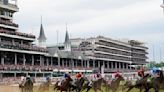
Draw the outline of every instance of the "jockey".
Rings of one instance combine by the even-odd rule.
[[[26,80],[31,79],[30,75],[29,74],[26,78]]]
[[[115,71],[112,75],[112,78],[113,80],[116,79],[121,76],[118,70],[116,73]]]
[[[65,80],[66,79],[70,77],[70,76],[68,72],[65,72],[63,76]]]
[[[23,76],[21,76],[21,82],[25,80],[25,77]]]
[[[76,79],[80,79],[82,77],[82,73],[78,73],[74,76],[76,76]]]
[[[143,78],[144,76],[144,69],[140,69],[139,71],[138,69],[138,75],[139,79]]]
[[[101,78],[101,74],[97,72],[98,73],[93,74],[92,77],[92,81],[95,81]]]
[[[161,68],[158,68],[154,67],[153,69],[152,67],[151,73],[153,76],[154,77],[159,77],[160,75],[159,74],[161,70],[159,69]]]
[[[61,86],[62,82],[69,78],[70,78],[69,72],[65,72],[63,75],[62,79],[59,81],[58,86]]]
[[[20,81],[21,79],[20,84],[21,84],[26,81],[26,78],[23,76],[21,76],[21,77]]]
[[[46,82],[49,82],[51,78],[49,77],[51,76],[47,76],[46,78]]]

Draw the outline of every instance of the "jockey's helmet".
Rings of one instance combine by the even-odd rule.
[[[46,80],[49,80],[50,78],[50,76],[48,76],[47,75]]]

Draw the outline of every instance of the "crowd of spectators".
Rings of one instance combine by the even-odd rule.
[[[0,24],[4,24],[10,26],[18,27],[18,24],[16,24],[8,20],[6,20],[0,19]]]
[[[47,66],[33,65],[34,66],[30,65],[0,65],[0,71],[53,71],[53,69],[57,68],[54,66]]]
[[[19,32],[15,31],[6,30],[4,29],[0,29],[0,33],[3,33],[11,35],[15,35],[24,37],[33,38],[35,39],[35,35],[24,33]]]
[[[27,45],[23,44],[14,44],[11,42],[8,41],[4,42],[0,42],[0,47],[3,48],[12,49],[25,50],[32,51],[43,52],[47,53],[48,51],[48,49],[40,47]]]
[[[76,67],[72,68],[68,67],[62,67],[54,66],[48,65],[50,66],[38,65],[16,65],[12,64],[14,65],[0,65],[0,71],[53,71],[54,69],[63,70],[67,69],[74,70],[92,70],[91,66],[90,68]]]
[[[4,78],[0,78],[0,85],[4,85],[17,84],[19,83],[20,77],[6,77]]]

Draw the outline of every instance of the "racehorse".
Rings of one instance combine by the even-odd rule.
[[[43,92],[48,91],[49,92],[49,88],[51,84],[51,79],[49,78],[48,77],[47,81],[40,85],[39,90],[38,88],[38,92]]]
[[[70,85],[72,89],[72,91],[76,90],[76,92],[80,92],[84,83],[87,79],[86,77],[81,77],[79,80],[75,81],[75,85]]]
[[[126,87],[122,89],[128,88],[127,92],[131,91],[133,88],[139,88],[140,90],[140,92],[142,92],[142,89],[147,89],[148,83],[147,81],[150,76],[150,74],[146,74],[142,79],[135,81],[137,82],[133,85],[131,81],[127,81],[124,86]]]
[[[163,71],[159,71],[159,77],[154,78],[153,77],[152,82],[147,83],[147,87],[145,91],[146,92],[150,92],[148,91],[152,88],[156,91],[154,92],[159,92],[160,88],[163,88],[164,90],[164,78]]]
[[[69,77],[64,80],[66,81],[61,82],[61,83],[60,87],[59,84],[58,86],[59,82],[58,80],[54,86],[54,90],[57,90],[55,89],[62,91],[60,92],[67,91],[65,92],[70,91],[70,82],[72,81],[71,77]]]
[[[109,85],[108,83],[108,88],[109,88],[113,91],[111,92],[116,92],[119,86],[121,81],[124,81],[124,78],[122,76],[118,76],[118,78],[114,80],[113,79]]]
[[[21,91],[24,92],[33,92],[33,82],[35,81],[30,79],[32,78],[26,78],[26,80],[24,79],[20,85],[19,83],[19,88],[21,88]]]
[[[88,90],[85,92],[88,92],[92,87],[94,91],[95,92],[99,91],[98,90],[102,92],[104,91],[101,89],[102,84],[104,83],[106,86],[107,82],[102,78],[99,79],[95,81],[93,81],[91,86],[90,87],[89,82],[87,83],[83,86],[83,90],[86,89]]]

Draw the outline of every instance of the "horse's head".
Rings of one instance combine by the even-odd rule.
[[[70,77],[68,77],[67,76],[66,81],[72,81],[74,80]]]
[[[81,77],[80,80],[80,82],[83,82],[87,80],[83,77]]]

